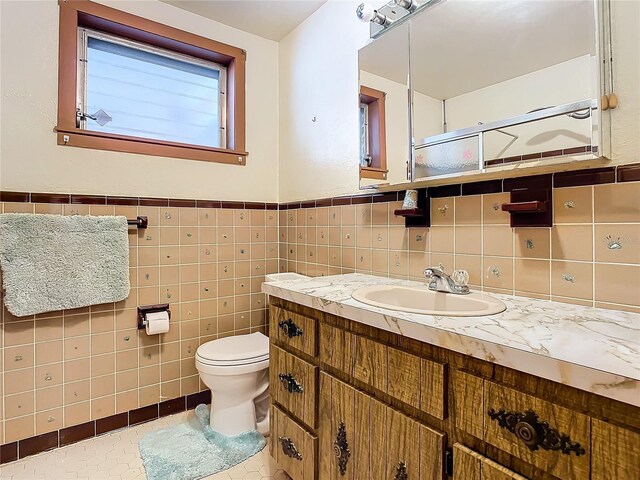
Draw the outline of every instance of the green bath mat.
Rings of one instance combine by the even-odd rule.
[[[233,467],[262,450],[266,444],[264,436],[257,431],[248,431],[235,436],[226,436],[212,430],[209,424],[209,408],[203,404],[196,406],[196,417],[187,422],[174,425],[144,435],[139,442],[139,447],[148,480],[196,480]]]

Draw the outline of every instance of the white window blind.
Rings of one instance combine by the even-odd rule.
[[[79,127],[87,130],[203,146],[226,148],[225,113],[226,68],[220,65],[140,43],[85,29],[79,29],[80,58],[85,59],[79,80],[78,105]]]

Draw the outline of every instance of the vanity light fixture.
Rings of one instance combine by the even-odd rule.
[[[371,22],[379,25],[383,27],[387,27],[392,23],[390,19],[385,15],[379,12],[370,5],[366,3],[362,3],[357,7],[356,14],[359,19],[364,22]]]
[[[395,4],[399,7],[406,9],[407,11],[411,12],[415,11],[418,7],[418,3],[414,0],[393,0]]]

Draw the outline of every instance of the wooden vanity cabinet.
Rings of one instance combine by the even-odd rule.
[[[294,480],[604,480],[640,480],[640,408],[625,404],[460,354],[272,297],[270,310],[272,427],[270,442],[271,454]]]

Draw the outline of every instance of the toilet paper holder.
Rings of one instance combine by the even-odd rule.
[[[156,304],[158,305],[140,306],[137,307],[138,315],[138,329],[145,329],[147,321],[146,320],[146,315],[150,313],[161,312],[166,311],[168,314],[170,320],[171,316],[171,312],[169,308],[169,304]]]

